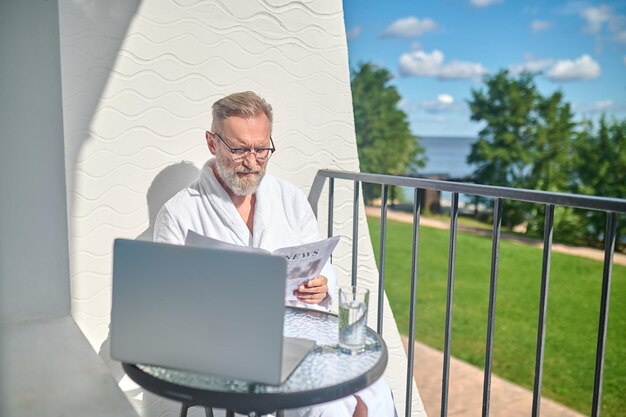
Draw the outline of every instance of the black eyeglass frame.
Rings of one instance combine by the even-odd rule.
[[[214,132],[208,132],[210,133],[218,138],[229,150],[233,156],[233,160],[242,160],[246,158],[248,154],[253,153],[257,161],[261,161],[263,162],[267,161],[276,150],[272,137],[270,135],[270,141],[271,147],[267,148],[234,148],[229,145],[218,133]],[[263,152],[268,151],[268,155],[265,157],[259,157],[258,152]]]

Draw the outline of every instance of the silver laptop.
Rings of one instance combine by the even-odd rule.
[[[211,249],[132,240],[117,239],[114,244],[112,303],[110,331],[111,358],[124,362],[155,365],[253,382],[277,385],[283,383],[316,344],[312,340],[283,338],[284,309],[284,296],[286,281],[286,261],[281,257],[261,254]]]

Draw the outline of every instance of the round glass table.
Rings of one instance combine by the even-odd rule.
[[[123,363],[123,367],[128,376],[145,389],[163,397],[182,402],[184,411],[191,406],[205,406],[208,414],[211,407],[229,410],[228,416],[234,412],[250,415],[268,414],[274,411],[308,406],[338,399],[352,394],[368,386],[381,377],[386,367],[388,358],[386,345],[380,336],[371,329],[367,328],[366,347],[363,352],[356,354],[345,353],[337,347],[338,317],[330,313],[291,307],[286,307],[284,319],[284,336],[299,337],[314,340],[317,345],[282,385],[267,385],[148,365]]]

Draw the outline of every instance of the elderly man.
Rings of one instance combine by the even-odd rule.
[[[188,230],[233,244],[263,248],[272,251],[279,248],[304,244],[320,240],[317,222],[305,196],[296,186],[278,178],[265,174],[268,162],[275,149],[271,135],[273,116],[271,105],[251,91],[228,95],[214,103],[212,127],[205,135],[208,148],[214,158],[208,160],[203,167],[199,179],[178,193],[164,205],[157,217],[154,232],[154,241],[184,244]],[[301,416],[394,416],[394,409],[389,388],[380,380],[367,389],[344,399],[304,409],[292,410],[289,414]],[[300,286],[286,303],[311,308],[328,309],[332,306],[335,289],[335,274],[330,263],[325,266],[320,275]]]

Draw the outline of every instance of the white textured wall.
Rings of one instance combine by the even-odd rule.
[[[206,0],[156,0],[132,1],[60,0],[64,114],[70,224],[72,314],[97,351],[107,337],[111,291],[111,250],[114,237],[134,238],[149,233],[151,217],[168,197],[192,179],[209,155],[204,142],[204,132],[211,124],[211,104],[217,99],[234,91],[253,90],[266,98],[273,105],[275,114],[274,138],[277,149],[268,171],[297,183],[307,193],[318,168],[358,170],[342,4],[339,0],[315,0],[296,2],[285,0],[232,1]],[[335,234],[345,235],[334,257],[341,283],[349,283],[352,219],[352,183],[336,182]],[[406,359],[390,309],[386,306],[385,336],[391,355],[386,377],[394,389],[399,411],[403,412]],[[373,288],[372,300],[376,300],[375,284],[377,275],[364,213],[360,207],[359,279]],[[414,415],[421,415],[422,405],[415,393]],[[326,208],[320,210],[321,231],[325,233]]]

